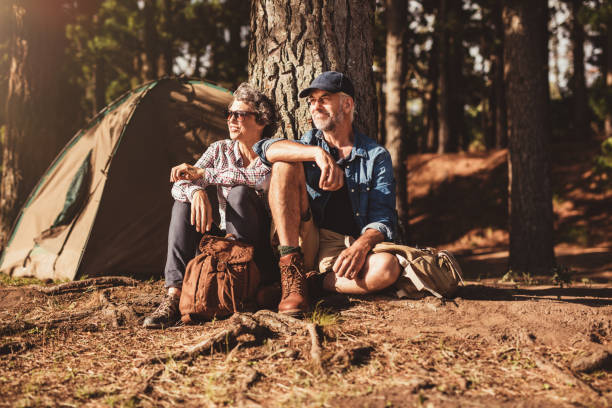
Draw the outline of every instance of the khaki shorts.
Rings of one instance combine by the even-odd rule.
[[[314,223],[312,217],[308,221],[300,222],[300,231],[299,244],[302,250],[304,257],[305,272],[314,271],[321,274],[331,271],[334,264],[339,254],[353,243],[355,239],[350,236],[337,233],[330,230],[318,228]],[[276,230],[272,220],[271,231],[271,241],[273,248],[278,244],[278,238],[276,235]]]
[[[342,251],[350,246],[356,240],[352,237],[347,235],[340,234],[330,230],[318,228],[314,223],[311,216],[310,220],[301,223],[300,230],[300,243],[304,256],[304,263],[306,271],[314,270],[321,274],[331,271],[334,264],[337,258]]]

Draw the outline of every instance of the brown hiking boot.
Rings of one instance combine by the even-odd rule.
[[[302,313],[307,312],[309,308],[308,291],[304,269],[303,261],[303,257],[301,253],[296,252],[284,256],[280,258],[279,263],[280,270],[282,295],[281,300],[278,306],[278,312],[283,314],[296,315]]]
[[[175,325],[180,319],[179,303],[180,299],[178,296],[167,294],[162,301],[156,310],[145,318],[143,324],[144,328],[157,329],[166,328]]]

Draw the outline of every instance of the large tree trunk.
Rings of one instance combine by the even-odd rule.
[[[457,0],[439,0],[437,21],[439,56],[438,107],[439,126],[438,131],[438,153],[457,151],[459,147],[466,148],[468,143],[464,130],[464,105],[462,91],[462,72],[463,57],[461,12],[463,1]]]
[[[173,31],[173,26],[176,22],[176,16],[180,10],[184,7],[183,1],[163,0],[164,30],[169,38],[165,38],[161,45],[162,50],[161,53],[162,57],[158,69],[158,76],[169,75],[173,74],[173,67],[175,55],[174,40],[174,35],[170,35]],[[196,75],[200,75],[196,69]]]
[[[280,108],[281,122],[278,135],[294,139],[310,128],[310,116],[305,101],[297,99],[299,90],[306,88],[319,73],[330,70],[342,72],[349,76],[355,86],[356,96],[356,108],[355,121],[357,128],[372,138],[376,138],[376,93],[372,69],[373,55],[372,29],[374,14],[374,0],[352,0],[346,1],[324,0],[253,0],[251,12],[251,30],[252,36],[249,53],[249,77],[252,82],[274,98]]]
[[[505,52],[508,114],[510,119],[509,158],[509,208],[510,250],[509,269],[516,273],[549,273],[554,265],[552,199],[551,194],[549,160],[550,128],[548,112],[549,106],[547,67],[547,0],[539,0],[527,3],[521,0],[512,0],[505,3],[503,14],[505,33]]]
[[[384,145],[386,140],[385,121],[385,104],[384,81],[384,77],[383,73],[379,71],[374,73],[376,91],[377,109],[377,129],[378,131],[376,140],[378,144]]]
[[[494,20],[496,45],[494,49],[493,64],[492,62],[494,96],[495,102],[494,126],[495,138],[495,145],[497,149],[505,148],[508,142],[507,131],[508,127],[507,118],[507,110],[504,79],[504,29],[502,17],[502,10],[501,5],[497,2],[493,2],[492,16]]]
[[[406,35],[408,0],[386,0],[386,23],[387,27],[386,44],[386,107],[385,118],[386,140],[385,146],[390,153],[392,158],[394,175],[397,187],[396,202],[396,208],[398,215],[398,237],[401,242],[406,242],[409,222],[407,198],[406,177],[406,167],[404,163],[406,141],[406,91],[404,84],[406,73]]]
[[[71,136],[70,132],[75,126],[70,120],[73,116],[61,111],[71,104],[63,99],[63,92],[68,86],[62,75],[66,48],[65,27],[66,22],[61,0],[13,0],[10,48],[11,65],[6,110],[7,123],[5,142],[2,146],[3,165],[0,183],[0,223],[2,244],[22,204],[63,143]]]
[[[612,96],[610,96],[612,93],[612,13],[608,13],[608,19],[606,27],[606,45],[605,50],[606,60],[605,64],[606,68],[604,72],[606,85],[607,97],[606,102],[607,112],[605,116],[604,124],[605,134],[606,138],[612,138]]]
[[[450,79],[449,42],[448,13],[448,0],[440,0],[436,20],[438,35],[438,101],[437,111],[438,115],[438,147],[437,151],[439,154],[448,152],[451,139]]]
[[[589,120],[587,94],[585,75],[584,48],[585,34],[583,24],[578,20],[579,13],[582,8],[582,0],[572,0],[572,21],[571,36],[573,51],[573,76],[571,81],[573,98],[573,138],[577,140],[583,140],[589,136]]]
[[[427,131],[426,136],[426,152],[433,152],[437,150],[437,143],[439,138],[438,103],[439,62],[438,39],[439,37],[435,32],[432,39],[432,47],[430,53],[430,57],[428,69],[428,82],[429,82],[426,94],[426,105],[427,109],[426,118],[426,127]]]
[[[447,3],[448,11],[447,22],[449,46],[447,50],[449,52],[448,61],[449,88],[448,92],[449,100],[450,136],[447,146],[447,151],[467,150],[470,141],[465,129],[464,110],[464,85],[462,67],[464,63],[463,46],[463,27],[462,14],[463,0],[452,0]]]

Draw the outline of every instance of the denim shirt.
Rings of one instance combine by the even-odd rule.
[[[354,144],[350,154],[346,161],[345,178],[356,223],[361,230],[362,235],[366,229],[373,229],[381,232],[387,241],[393,241],[396,222],[395,199],[395,183],[390,155],[387,150],[360,132],[354,130]],[[326,191],[319,188],[319,182],[321,171],[315,162],[304,162],[305,175],[310,202],[315,222],[320,218],[331,195],[331,191]],[[313,129],[304,134],[300,140],[295,142],[307,145],[320,147],[330,153],[330,147],[325,140],[322,132],[317,129]],[[253,149],[259,156],[264,164],[271,167],[273,165],[266,158],[267,149],[274,143],[283,139],[263,139],[254,145]]]

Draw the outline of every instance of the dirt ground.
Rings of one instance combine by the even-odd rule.
[[[304,322],[315,322],[320,342],[320,361],[313,353],[312,334],[299,324],[287,332],[268,331],[231,338],[212,347],[204,347],[188,359],[178,353],[233,325],[233,318],[155,331],[140,328],[144,316],[154,309],[163,292],[162,281],[137,282],[127,286],[89,286],[77,292],[47,295],[33,285],[19,286],[6,278],[0,289],[0,406],[185,406],[292,407],[394,407],[409,406],[606,407],[612,405],[612,243],[609,209],[612,205],[612,194],[590,170],[590,150],[568,145],[556,147],[554,172],[556,251],[564,283],[553,282],[550,276],[524,276],[502,279],[506,272],[508,235],[505,229],[505,152],[436,156],[423,155],[410,158],[411,236],[415,243],[452,249],[459,257],[466,281],[453,300],[441,301],[429,296],[419,300],[395,299],[389,292],[367,297],[328,296]]]

